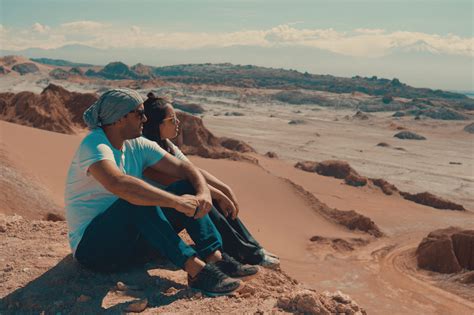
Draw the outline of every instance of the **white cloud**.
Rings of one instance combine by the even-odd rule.
[[[33,24],[32,27],[31,27],[34,32],[38,33],[43,34],[49,31],[50,29],[50,27],[41,24],[37,22]]]
[[[474,57],[474,38],[464,38],[451,34],[443,35],[401,31],[391,32],[381,29],[373,29],[359,28],[343,32],[332,29],[319,29],[297,28],[289,24],[278,25],[270,29],[237,31],[233,32],[175,32],[169,33],[161,32],[135,25],[130,26],[110,25],[92,21],[73,21],[54,28],[35,23],[31,29],[10,30],[7,34],[3,25],[0,29],[6,49],[18,50],[30,47],[54,48],[69,44],[82,44],[104,49],[116,47],[128,48],[141,47],[176,49],[184,50],[205,47],[226,47],[235,45],[269,47],[291,45],[297,45],[326,50],[335,53],[360,57],[378,57],[403,51],[423,50],[438,54],[458,55]]]
[[[132,33],[136,35],[140,35],[141,31],[141,28],[135,25],[131,27],[131,29]]]
[[[358,28],[354,30],[354,32],[364,34],[373,35],[377,35],[382,34],[386,31],[383,29],[372,29],[362,28]]]
[[[66,23],[61,24],[60,27],[60,31],[67,32],[85,32],[96,31],[105,28],[105,24],[99,23],[100,22],[90,21],[85,20],[83,21],[77,21]]]

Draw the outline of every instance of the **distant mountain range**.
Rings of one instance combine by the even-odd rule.
[[[158,78],[168,81],[184,83],[207,84],[218,84],[241,87],[285,89],[302,89],[342,93],[360,92],[371,95],[382,96],[386,95],[410,98],[432,98],[458,100],[467,100],[467,95],[446,91],[412,87],[401,82],[396,78],[390,80],[385,78],[356,76],[351,78],[346,78],[329,75],[319,75],[293,70],[278,69],[248,65],[236,65],[228,63],[213,64],[209,63],[201,64],[189,64],[160,67],[147,66],[140,63],[130,67],[123,62],[117,61],[108,64],[100,70],[87,69],[85,75],[91,77],[98,77],[111,80],[146,80]],[[34,60],[41,63],[51,64],[76,65],[76,63],[63,60],[56,60],[39,58]]]
[[[231,63],[235,65],[258,65],[263,67],[293,69],[303,72],[322,74],[329,74],[341,77],[351,77],[357,75],[364,77],[378,76],[391,79],[396,78],[412,86],[421,87],[438,87],[451,90],[473,90],[472,81],[472,57],[441,54],[433,47],[421,40],[411,45],[392,49],[389,54],[383,56],[370,58],[366,57],[357,57],[339,54],[316,48],[298,45],[292,45],[268,47],[251,46],[207,47],[185,50],[158,48],[116,48],[102,49],[81,45],[68,45],[52,49],[31,48],[19,51],[12,51],[0,50],[0,55],[21,55],[30,58],[43,58],[69,60],[87,64],[104,65],[114,60],[131,65],[139,63],[156,66],[174,65],[178,64]]]

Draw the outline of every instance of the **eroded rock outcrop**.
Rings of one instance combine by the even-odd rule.
[[[277,153],[276,153],[272,151],[269,151],[265,153],[265,156],[269,158],[276,159],[278,159],[278,157]]]
[[[360,238],[346,238],[348,239],[340,238],[332,238],[316,235],[310,238],[310,240],[313,243],[322,246],[330,247],[333,250],[337,252],[349,252],[354,250],[359,247],[367,245],[369,242],[368,240]]]
[[[419,193],[415,194],[411,194],[407,192],[399,192],[405,199],[421,204],[439,209],[458,210],[463,211],[466,209],[461,205],[453,202],[434,195],[428,192]]]
[[[464,131],[469,133],[474,134],[474,123],[471,123],[467,125],[463,128]]]
[[[255,149],[246,143],[240,140],[225,137],[221,137],[220,140],[221,145],[226,148],[230,150],[239,152],[243,153],[247,153],[249,152],[256,153]]]
[[[197,155],[208,158],[226,158],[234,160],[246,160],[254,163],[258,163],[256,159],[243,154],[240,152],[255,152],[255,150],[243,142],[238,140],[227,138],[220,138],[213,135],[204,125],[201,118],[193,116],[183,112],[177,112],[178,119],[180,120],[180,132],[177,138],[173,140],[181,149],[186,154]]]
[[[57,85],[49,84],[39,95],[31,92],[9,93],[0,93],[0,119],[24,125],[56,132],[68,134],[74,134],[76,128],[84,128],[85,125],[82,119],[83,111],[98,99],[98,95],[91,93],[83,93],[71,92]]]
[[[278,298],[278,306],[286,311],[297,313],[316,315],[343,314],[349,314],[358,315],[367,314],[364,309],[360,308],[350,297],[338,291],[334,293],[325,292],[322,294],[318,294],[314,291],[310,290],[303,290]]]
[[[383,179],[379,178],[380,179],[370,179],[370,180],[374,185],[378,187],[387,195],[392,195],[399,192],[396,186]]]
[[[328,161],[316,162],[309,161],[297,162],[294,167],[310,172],[315,172],[320,175],[334,177],[340,179],[344,179],[346,184],[353,186],[365,186],[367,183],[367,178],[360,175],[345,161],[331,160],[326,160]]]
[[[465,230],[455,227],[449,227],[449,228],[437,230],[430,233],[420,243],[416,251],[418,267],[425,269],[442,273],[456,273],[463,269],[474,270],[474,230]]]
[[[174,101],[173,103],[173,107],[177,109],[179,109],[185,112],[193,114],[199,114],[204,113],[205,110],[204,109],[201,105],[197,104],[189,103],[184,103],[180,101]]]
[[[39,72],[39,70],[38,66],[34,63],[30,62],[25,62],[27,63],[15,64],[12,68],[12,70],[17,72],[21,74],[22,75],[26,75],[24,74]]]
[[[329,220],[337,224],[339,224],[351,230],[361,231],[366,233],[375,237],[380,237],[384,236],[383,232],[380,229],[370,218],[358,213],[353,210],[340,210],[332,208],[322,202],[318,199],[310,192],[306,190],[301,186],[287,179],[283,179],[294,188],[297,193],[301,194],[311,208]]]
[[[413,132],[407,131],[402,131],[398,133],[393,136],[400,139],[415,140],[426,140],[426,138]]]

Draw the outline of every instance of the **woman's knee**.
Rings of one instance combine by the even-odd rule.
[[[181,180],[181,181],[176,182],[168,186],[165,190],[172,193],[176,195],[180,195],[189,194],[194,195],[196,192],[194,187],[193,186],[189,181],[185,180]]]

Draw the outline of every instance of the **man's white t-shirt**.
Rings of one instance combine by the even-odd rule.
[[[74,156],[68,172],[65,195],[66,214],[68,226],[70,246],[74,254],[79,243],[87,227],[94,218],[103,212],[119,198],[107,190],[96,180],[88,172],[89,167],[96,162],[103,160],[109,160],[115,163],[120,170],[125,174],[136,177],[141,179],[144,169],[158,162],[166,153],[158,144],[143,137],[133,139],[125,141],[121,151],[112,146],[101,127],[91,131],[82,141]]]

